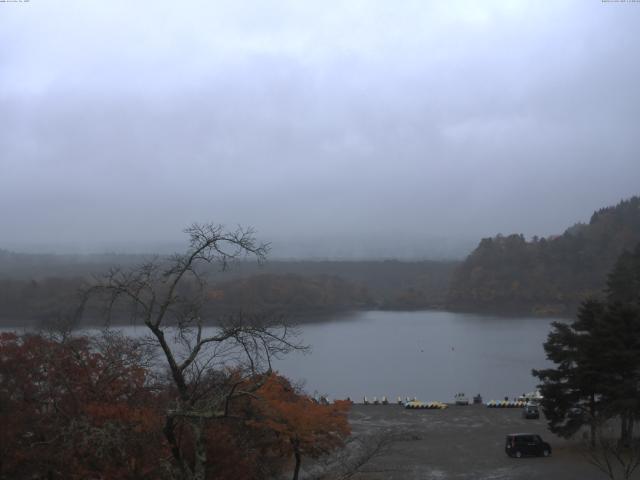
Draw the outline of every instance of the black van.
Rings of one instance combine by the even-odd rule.
[[[511,434],[506,436],[506,442],[505,451],[508,456],[519,458],[523,456],[542,456],[546,457],[551,455],[551,446],[547,443],[543,441],[539,435],[527,433],[522,433],[518,434]]]

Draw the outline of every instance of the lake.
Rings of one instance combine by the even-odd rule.
[[[334,316],[326,321],[304,324],[300,327],[302,342],[311,346],[311,354],[293,353],[274,363],[274,368],[294,381],[304,381],[306,390],[310,393],[327,394],[331,399],[348,397],[359,402],[365,395],[369,398],[386,396],[393,401],[399,396],[417,397],[421,400],[451,402],[455,393],[464,392],[470,397],[480,393],[485,401],[515,396],[534,390],[537,382],[531,375],[531,368],[542,368],[548,365],[542,345],[548,334],[553,319],[508,317],[435,311],[398,312],[394,311],[365,311]],[[132,335],[144,334],[146,330],[140,327],[118,327]]]
[[[531,368],[541,368],[548,365],[542,345],[546,339],[553,319],[533,318],[516,318],[434,311],[401,312],[385,311],[369,311],[335,317],[332,321],[304,325],[302,329],[304,342],[311,345],[313,353],[306,355],[298,353],[290,355],[277,363],[276,367],[285,375],[295,380],[306,380],[306,391],[325,393],[332,398],[344,398],[348,396],[359,402],[365,394],[368,398],[385,395],[392,401],[398,396],[415,396],[422,400],[452,401],[455,393],[464,392],[470,397],[480,392],[485,400],[516,396],[535,389],[537,381],[531,374]]]

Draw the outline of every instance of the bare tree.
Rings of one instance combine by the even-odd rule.
[[[175,394],[165,420],[164,433],[171,451],[170,471],[174,478],[189,480],[205,480],[207,465],[207,442],[205,432],[206,422],[230,416],[230,404],[234,399],[254,394],[271,368],[271,359],[294,349],[303,349],[295,340],[295,333],[282,322],[258,315],[247,316],[238,314],[217,322],[215,328],[204,328],[213,321],[207,317],[206,306],[209,294],[205,272],[215,263],[223,270],[235,259],[252,256],[263,262],[269,246],[257,243],[252,230],[239,228],[231,233],[218,224],[195,224],[184,231],[189,235],[189,247],[184,254],[177,254],[167,259],[155,259],[129,270],[113,269],[86,290],[84,302],[97,297],[105,301],[110,317],[126,306],[133,321],[146,326],[152,340],[161,350],[161,357],[168,370]],[[181,448],[182,428],[189,430],[192,449]]]
[[[596,428],[598,442],[594,445],[585,446],[585,454],[587,461],[605,475],[611,480],[623,479],[629,480],[640,465],[640,440],[636,439],[632,439],[626,443],[615,438],[614,435],[606,435],[605,430],[601,424]]]
[[[347,480],[372,475],[387,475],[393,472],[397,473],[404,471],[399,468],[385,468],[375,465],[381,458],[393,452],[393,447],[400,443],[420,440],[419,436],[410,432],[393,429],[381,429],[370,433],[357,435],[346,441],[345,448],[324,458],[323,464],[318,466],[317,472],[309,477],[318,480]]]

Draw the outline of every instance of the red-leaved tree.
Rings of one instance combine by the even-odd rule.
[[[161,396],[151,381],[142,349],[135,341],[118,335],[108,334],[93,340],[86,337],[67,338],[62,341],[37,335],[18,335],[4,332],[0,338],[0,478],[129,479],[157,478],[161,475],[158,459],[165,449],[161,430],[161,412],[158,407]]]

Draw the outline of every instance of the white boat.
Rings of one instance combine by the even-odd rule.
[[[519,397],[518,398],[519,401],[523,401],[527,403],[534,404],[538,404],[543,398],[539,390],[535,390],[537,391],[526,393],[524,394]]]

